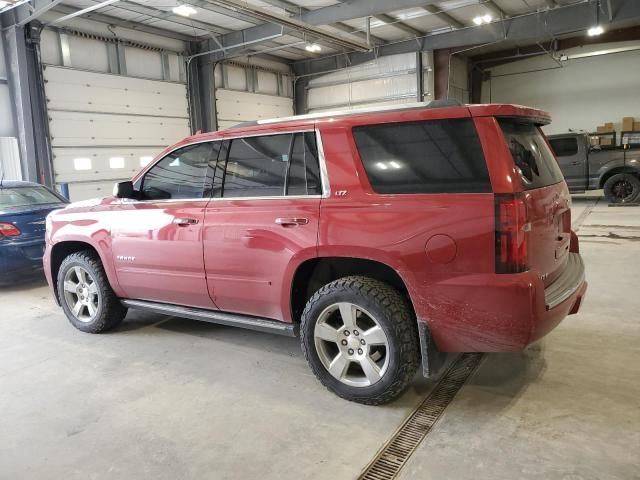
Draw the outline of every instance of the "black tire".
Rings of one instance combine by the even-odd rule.
[[[640,181],[636,175],[628,173],[619,173],[608,178],[604,185],[604,193],[607,200],[611,203],[629,203],[637,201],[640,196]]]
[[[303,352],[314,374],[326,388],[344,399],[368,405],[378,405],[387,403],[399,397],[405,390],[417,370],[420,359],[419,342],[415,316],[411,307],[405,298],[395,289],[383,282],[362,276],[349,276],[334,281],[324,286],[309,299],[302,314],[301,325],[301,341]],[[367,386],[355,386],[347,385],[333,376],[322,363],[317,350],[314,335],[314,331],[320,315],[333,305],[340,302],[349,302],[373,315],[387,337],[389,347],[386,351],[388,362],[385,372],[377,382]]]
[[[71,324],[79,330],[88,333],[101,333],[112,329],[121,323],[127,312],[127,308],[122,305],[112,289],[100,260],[96,253],[90,250],[85,250],[70,254],[64,259],[59,269],[57,279],[57,295],[63,310]],[[82,321],[73,313],[65,297],[65,278],[70,270],[76,267],[80,267],[88,273],[96,286],[97,302],[97,309],[95,315],[89,321]]]

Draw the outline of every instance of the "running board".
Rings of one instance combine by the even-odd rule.
[[[124,299],[120,301],[125,307],[140,310],[166,315],[179,317],[254,330],[263,332],[272,333],[293,337],[297,336],[298,332],[297,325],[289,323],[262,318],[189,307],[180,306],[140,300],[134,300]]]

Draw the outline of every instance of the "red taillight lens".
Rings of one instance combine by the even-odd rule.
[[[21,232],[15,225],[8,223],[0,223],[0,237],[4,237],[17,236],[21,234]]]
[[[496,227],[495,236],[496,258],[496,273],[520,273],[528,270],[528,241],[531,225],[529,221],[527,209],[523,194],[496,194],[495,199],[495,219]]]

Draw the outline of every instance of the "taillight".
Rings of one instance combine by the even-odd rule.
[[[0,237],[6,237],[17,236],[21,234],[21,232],[15,225],[8,223],[1,223],[0,221]]]
[[[495,223],[496,273],[520,273],[528,270],[528,242],[531,225],[529,221],[527,209],[523,194],[495,194]]]

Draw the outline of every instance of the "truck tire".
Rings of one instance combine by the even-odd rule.
[[[619,173],[608,178],[604,185],[604,193],[607,200],[611,203],[630,203],[638,200],[640,195],[640,181],[636,175],[628,173]]]
[[[59,300],[64,312],[72,325],[83,332],[92,333],[101,333],[116,327],[126,316],[127,308],[122,305],[112,290],[101,262],[96,253],[90,250],[85,250],[71,254],[64,259],[59,269],[57,279],[57,292]]]
[[[406,299],[395,289],[383,282],[362,276],[348,276],[334,281],[322,287],[308,301],[303,312],[301,322],[301,343],[304,354],[314,374],[325,387],[342,398],[367,405],[378,405],[392,401],[403,393],[416,371],[420,357],[419,342],[414,313]]]

